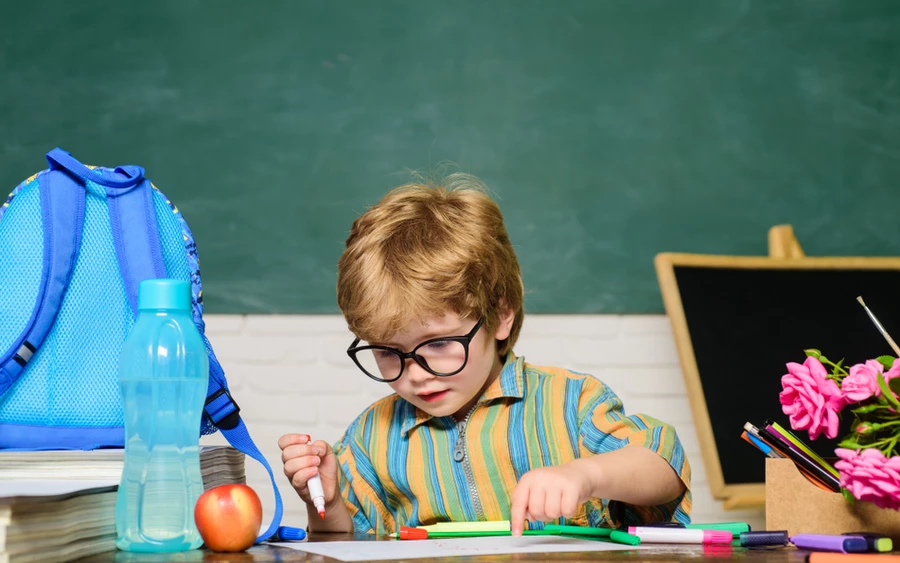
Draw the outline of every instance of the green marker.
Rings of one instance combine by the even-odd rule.
[[[691,529],[718,530],[731,532],[735,538],[738,538],[741,533],[750,531],[750,527],[749,524],[742,522],[726,522],[722,523],[696,524],[686,524],[684,528]]]
[[[551,531],[558,534],[581,536],[603,537],[608,538],[614,530],[609,528],[600,528],[564,525],[549,524],[544,527],[544,530]]]
[[[416,539],[464,538],[473,537],[491,537],[512,536],[512,532],[508,530],[504,531],[462,531],[458,532],[436,531],[431,531],[423,530],[424,534],[411,537],[411,535],[398,532],[390,535],[390,537],[403,540]],[[559,535],[557,532],[542,530],[523,530],[523,536],[542,536]]]
[[[608,539],[612,542],[627,545],[640,545],[640,538],[636,536],[623,531],[606,528],[601,528],[561,525],[548,524],[544,529],[550,531],[563,535],[592,538],[601,538]]]
[[[635,546],[641,544],[641,540],[638,536],[630,534],[629,533],[617,530],[613,530],[610,535],[609,539],[616,543]]]

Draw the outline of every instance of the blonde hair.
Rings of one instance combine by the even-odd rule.
[[[339,305],[351,331],[366,342],[384,342],[412,322],[453,312],[465,318],[485,318],[485,327],[489,334],[496,329],[502,307],[516,312],[509,338],[497,342],[498,353],[505,356],[516,342],[523,320],[523,287],[519,264],[505,228],[501,211],[478,178],[465,174],[453,174],[436,183],[424,181],[395,188],[354,221],[338,266],[337,296]]]

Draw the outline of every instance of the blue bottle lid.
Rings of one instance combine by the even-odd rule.
[[[191,311],[191,290],[190,283],[186,281],[173,279],[148,279],[140,282],[138,290],[138,310],[174,310]]]

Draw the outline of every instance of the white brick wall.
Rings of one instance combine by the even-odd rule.
[[[282,472],[277,438],[286,432],[303,432],[332,443],[339,438],[347,426],[368,404],[390,392],[389,386],[372,381],[359,372],[344,352],[353,338],[339,315],[252,315],[248,316],[206,315],[207,332],[226,373],[231,388],[253,438],[273,468],[284,501],[286,525],[306,527],[306,513],[302,502],[294,493]],[[612,387],[621,398],[628,412],[643,412],[675,425],[692,465],[693,515],[695,522],[746,521],[755,529],[764,529],[764,510],[725,511],[710,493],[668,319],[661,315],[633,316],[595,315],[528,315],[515,351],[536,365],[555,365],[594,375]],[[269,521],[274,504],[267,475],[261,465],[247,458],[248,483],[260,494]],[[219,434],[204,438],[202,443],[226,443]]]

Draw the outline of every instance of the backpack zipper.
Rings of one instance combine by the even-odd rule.
[[[476,487],[473,472],[467,454],[465,443],[465,438],[468,421],[477,405],[473,405],[463,420],[457,423],[458,436],[454,450],[454,460],[461,463],[466,477],[468,489],[470,493],[476,513],[478,521],[484,520],[484,513]]]

